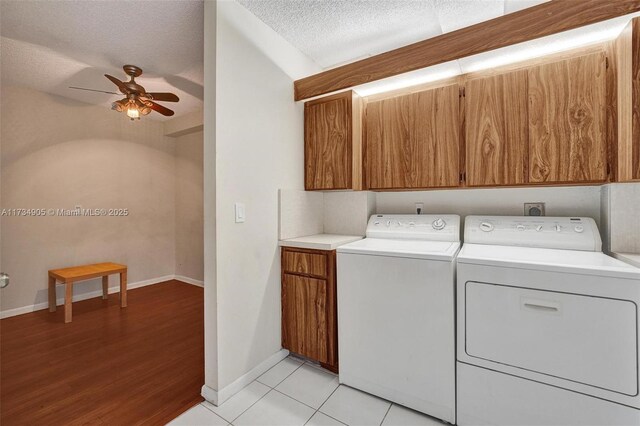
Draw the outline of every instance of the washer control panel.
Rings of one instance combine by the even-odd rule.
[[[586,217],[548,217],[516,216],[466,216],[465,223],[464,242],[469,243],[563,249],[590,251],[601,251],[601,238],[594,220]]]
[[[456,242],[460,241],[460,217],[457,215],[391,215],[378,214],[370,216],[365,237],[372,238],[401,239],[410,239],[438,241],[447,241]]]

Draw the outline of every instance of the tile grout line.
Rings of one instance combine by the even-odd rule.
[[[202,406],[206,409],[218,417],[227,422],[228,422],[228,420],[217,413],[205,405],[204,406],[204,402],[209,402],[205,399],[206,400],[201,402],[198,404]],[[230,422],[229,423],[230,425]]]
[[[324,405],[331,397],[337,390],[341,385],[340,382],[338,385],[331,393],[315,411],[314,413],[305,424],[305,425],[310,421],[313,416],[319,412],[324,415],[334,420],[338,421],[338,422],[347,426],[347,424],[325,413],[320,411],[320,410]]]
[[[262,384],[273,389],[278,386],[285,380],[301,367],[301,366],[305,364],[304,360],[301,364],[300,364],[290,373],[283,379],[274,386],[271,386],[267,384],[260,381],[259,380],[260,376],[261,377],[272,369],[279,365],[280,363],[289,358],[289,356],[287,356],[287,357],[280,361],[275,365],[260,375],[258,378],[254,379],[254,382],[257,382]]]
[[[290,373],[283,379],[281,380],[274,386],[269,385],[258,380],[263,374],[267,374],[268,371],[272,368],[279,364],[279,363],[275,365],[268,370],[263,373],[256,379],[253,381],[264,385],[272,389],[274,389],[279,386],[286,380],[301,367],[304,365],[304,362],[298,366]]]
[[[259,381],[259,377],[257,378],[243,389],[247,387],[252,383],[256,382],[269,388],[267,392],[243,411],[230,422],[225,418],[214,411],[203,405],[203,407],[207,409],[217,416],[228,422],[232,426],[235,421],[261,400],[268,395],[271,391],[275,391],[282,395],[287,397],[312,409],[315,410],[309,419],[305,422],[305,426],[310,420],[336,391],[341,385],[340,383],[322,403],[317,409],[278,390],[275,388],[278,386],[304,365],[309,364],[310,367],[318,369],[322,369],[321,367],[317,367],[313,364],[307,363],[309,362],[305,360],[290,373],[273,387]],[[321,413],[345,425],[347,424],[325,413]],[[284,359],[263,373],[265,374],[284,360]]]
[[[314,408],[314,407],[307,404],[285,393],[274,388],[273,390],[280,394],[285,396],[289,398],[314,410],[317,410],[317,408]]]
[[[390,403],[390,404],[382,420],[381,421],[380,426],[382,426],[382,425],[384,422],[393,405],[393,403]]]
[[[318,409],[318,411],[322,408],[331,397],[342,385],[339,383],[337,387],[334,390],[324,401],[320,406]],[[327,413],[322,413],[325,414]]]
[[[268,391],[262,396],[252,404],[243,411],[230,422],[231,424],[234,422],[241,416],[246,412],[252,407],[255,405],[273,390],[273,388],[269,388],[269,391]],[[265,385],[265,386],[269,387],[266,385]]]
[[[274,389],[281,384],[288,378],[292,375],[306,363],[303,362],[300,364],[290,373],[283,379],[275,385],[272,389]]]
[[[243,411],[229,423],[232,424],[241,416],[245,413],[262,399],[268,395],[271,391],[275,391],[275,388],[258,381],[258,376],[254,381],[250,383],[257,382],[269,388],[269,391],[267,392],[261,397]],[[275,386],[277,386],[285,380],[302,366],[304,362],[288,375],[280,382]],[[283,361],[284,359],[272,367],[273,368]],[[222,418],[226,421],[228,419]],[[275,392],[282,393],[277,391]],[[268,371],[271,369],[267,370]],[[263,373],[264,374],[267,372]]]

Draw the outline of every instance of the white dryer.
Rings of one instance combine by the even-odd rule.
[[[460,425],[640,425],[640,408],[638,359],[638,306],[640,302],[640,270],[601,253],[601,241],[595,222],[589,218],[517,217],[490,217],[470,216],[465,219],[465,242],[457,261],[457,420]]]
[[[338,342],[340,370],[339,377],[340,382],[451,423],[455,423],[455,272],[455,258],[460,246],[460,217],[452,215],[373,215],[369,221],[365,239],[339,247],[337,253]]]

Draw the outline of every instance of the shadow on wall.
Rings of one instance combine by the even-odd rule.
[[[175,248],[175,142],[164,136],[162,122],[148,120],[131,123],[122,116],[101,107],[86,105],[27,89],[2,87],[2,168],[1,173],[2,209],[46,209],[45,216],[2,216],[2,265],[12,277],[12,285],[3,291],[1,310],[14,309],[46,301],[47,269],[103,261],[114,261],[130,265],[129,282],[135,282],[174,274]],[[63,216],[57,209],[72,210],[77,206],[87,209],[126,209],[126,214],[122,212],[104,216]],[[75,294],[96,290],[96,283],[77,287]]]

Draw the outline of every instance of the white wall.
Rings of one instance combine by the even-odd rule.
[[[217,359],[206,358],[206,363],[217,362],[217,384],[207,382],[208,386],[221,391],[279,351],[281,347],[280,318],[280,269],[278,245],[278,188],[294,185],[301,189],[303,181],[303,104],[293,102],[293,76],[285,72],[296,64],[305,64],[308,60],[292,49],[272,30],[235,2],[217,2],[216,65],[216,143],[216,260],[217,316],[215,325],[207,322],[205,327],[217,327]],[[246,204],[246,223],[234,223],[234,202]],[[210,112],[205,103],[205,120]],[[204,302],[209,306],[210,298]]]
[[[204,210],[204,337],[205,375],[205,383],[203,387],[203,394],[206,389],[218,390],[218,382],[217,297],[216,218],[216,75],[217,1],[207,0],[204,5],[204,106],[203,117],[204,127],[203,156],[204,196],[203,200]]]
[[[575,186],[569,187],[510,188],[494,189],[469,189],[405,192],[376,192],[377,213],[415,213],[415,202],[425,203],[422,213],[444,213],[457,214],[461,216],[474,215],[523,215],[524,210],[523,203],[528,202],[546,202],[546,216],[585,216],[593,218],[596,222],[600,223],[600,186]]]
[[[621,253],[633,253],[640,254],[640,182],[633,183],[618,183],[605,185],[602,190],[602,210],[601,227],[605,232],[606,236],[603,239],[603,247],[605,251]]]
[[[345,192],[324,192],[323,224],[324,222],[323,231],[328,234],[351,235],[359,235],[364,236],[366,232],[366,227],[369,217],[376,212],[376,196],[374,192],[358,191],[352,192],[349,191]]]
[[[279,207],[280,211],[279,222],[279,239],[287,239],[324,233],[329,234],[364,236],[368,219],[375,211],[375,196],[374,192],[355,191],[321,192],[285,189],[281,189],[279,193]]]
[[[194,280],[204,281],[203,202],[203,132],[199,131],[175,138],[175,268],[175,275],[182,277],[187,277]]]
[[[601,186],[575,186],[573,187],[556,187],[448,190],[393,192],[328,191],[323,193],[297,190],[282,190],[280,198],[281,220],[281,239],[291,238],[323,232],[333,234],[364,235],[369,216],[374,213],[391,214],[415,214],[415,203],[424,203],[422,214],[437,213],[457,214],[462,216],[483,214],[490,215],[523,215],[525,202],[546,202],[546,216],[585,216],[594,218],[600,225],[601,207]],[[606,229],[603,224],[600,231],[604,235]],[[630,211],[632,203],[628,206],[623,211]]]
[[[164,136],[162,123],[151,120],[132,122],[102,106],[92,106],[28,89],[2,86],[1,162],[2,208],[55,208],[73,209],[78,205],[87,208],[128,208],[129,214],[124,217],[2,217],[2,268],[11,275],[11,285],[3,290],[1,307],[4,311],[47,302],[47,270],[80,264],[111,261],[127,264],[129,282],[133,283],[174,274],[175,257],[175,174],[174,141]],[[79,295],[100,289],[98,279],[75,286],[74,294]],[[117,277],[113,276],[111,286],[117,285]]]

